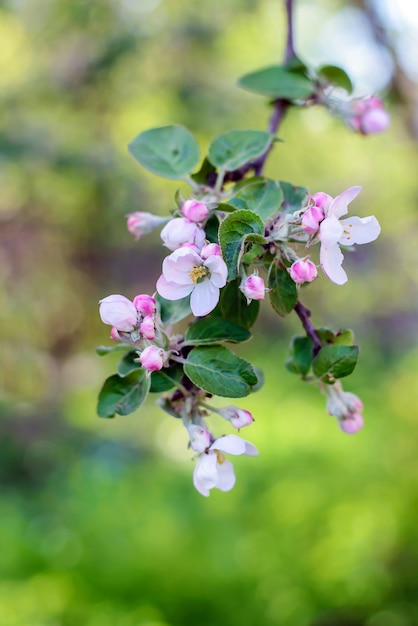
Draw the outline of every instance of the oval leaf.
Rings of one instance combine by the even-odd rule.
[[[290,351],[290,356],[286,362],[286,367],[292,372],[304,376],[309,372],[313,357],[313,341],[310,337],[304,336],[297,336],[292,339]]]
[[[190,304],[190,296],[174,301],[170,301],[157,294],[155,298],[162,322],[165,323],[169,323],[173,324],[187,317],[191,313]]]
[[[245,75],[239,79],[238,85],[245,89],[259,94],[277,99],[278,98],[291,100],[308,98],[314,91],[312,83],[307,77],[299,73],[290,71],[281,66],[271,66]]]
[[[335,379],[345,377],[352,373],[355,368],[358,359],[359,351],[359,347],[355,345],[354,346],[336,345],[329,345],[321,349],[315,358],[312,363],[313,372],[318,378],[322,378],[326,382],[331,382]]]
[[[124,377],[135,371],[142,369],[140,362],[135,362],[135,358],[137,360],[139,359],[139,355],[137,351],[133,350],[124,355],[120,361],[118,365],[117,370],[119,376]]]
[[[237,276],[239,260],[242,254],[245,243],[245,237],[250,234],[264,235],[264,225],[262,221],[256,214],[251,211],[245,210],[237,210],[226,217],[221,224],[219,230],[219,242],[221,246],[223,258],[228,268],[228,280],[232,280]]]
[[[151,382],[150,393],[157,393],[167,391],[180,382],[183,376],[183,368],[180,364],[176,364],[172,366],[158,371],[152,372],[151,377]]]
[[[222,134],[216,137],[209,146],[208,155],[209,161],[215,166],[225,171],[232,171],[253,160],[265,152],[270,146],[274,136],[264,131],[248,130],[234,130]]]
[[[193,171],[200,159],[199,147],[193,135],[185,127],[172,125],[148,130],[136,136],[128,147],[130,153],[144,168],[160,176],[171,179],[179,179]]]
[[[146,377],[146,370],[140,370],[129,375],[123,378],[116,374],[108,378],[105,382],[99,394],[97,412],[100,417],[109,418],[114,417],[115,414],[124,415],[128,415],[137,409],[144,401],[148,393],[150,385],[150,381]]]
[[[300,210],[302,206],[306,201],[309,195],[307,189],[299,186],[295,186],[288,182],[280,181],[281,188],[284,195],[284,199],[282,207],[281,206],[283,212],[293,213],[294,212]]]
[[[279,211],[281,205],[284,199],[283,193],[278,182],[267,179],[259,178],[249,179],[248,184],[240,187],[235,197],[228,202],[240,209],[242,208],[250,210],[257,214],[264,221]]]
[[[295,282],[293,281],[285,267],[274,262],[270,267],[268,278],[268,286],[270,290],[269,295],[272,306],[279,315],[285,316],[291,312],[296,304],[297,300],[297,290]]]
[[[247,396],[258,381],[256,374],[251,364],[234,354],[223,346],[195,347],[190,353],[184,368],[186,374],[195,385],[214,395],[233,398]]]
[[[199,320],[188,328],[185,335],[185,345],[212,345],[224,342],[238,343],[246,341],[250,339],[251,333],[246,329],[220,317],[208,317]]]
[[[331,83],[346,90],[350,95],[353,90],[353,86],[350,78],[346,72],[341,68],[337,66],[329,65],[324,65],[318,69],[319,76],[325,78],[327,82]]]

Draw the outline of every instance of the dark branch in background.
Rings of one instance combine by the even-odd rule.
[[[313,351],[314,357],[321,350],[322,345],[316,333],[316,330],[310,319],[311,313],[299,300],[295,305],[294,309],[296,313],[301,321],[303,327],[308,337],[312,338],[313,344]]]

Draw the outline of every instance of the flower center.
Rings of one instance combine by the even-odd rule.
[[[194,265],[189,274],[189,275],[192,280],[195,284],[202,282],[209,274],[209,270],[203,265],[200,266]]]
[[[225,461],[226,460],[224,455],[220,452],[217,450],[215,450],[215,452],[217,459],[217,463],[220,465],[222,465]]]

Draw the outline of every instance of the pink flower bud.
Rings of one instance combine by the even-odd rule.
[[[209,214],[209,211],[205,204],[193,199],[191,199],[184,202],[182,206],[181,211],[184,216],[191,221],[196,223],[201,222],[207,218]]]
[[[112,326],[121,331],[130,332],[134,330],[138,323],[138,319],[137,311],[133,303],[127,298],[119,294],[114,294],[105,298],[100,301],[100,316],[103,322]]]
[[[218,410],[218,413],[232,424],[235,428],[239,429],[251,424],[255,420],[250,412],[231,405],[231,406],[224,407]]]
[[[388,129],[390,125],[390,117],[388,113],[383,109],[373,109],[368,111],[363,115],[361,119],[360,130],[364,135],[374,134],[382,132]]]
[[[133,304],[138,312],[145,316],[153,315],[156,311],[156,302],[154,298],[146,294],[140,294],[134,297]]]
[[[265,284],[263,278],[254,273],[251,275],[243,279],[241,283],[239,288],[245,296],[248,304],[253,300],[264,300],[265,296]]]
[[[307,208],[303,215],[302,220],[302,228],[305,232],[309,234],[313,234],[318,231],[320,222],[325,218],[324,212],[321,206],[315,205]],[[322,194],[314,194],[317,195],[322,195]],[[328,194],[323,194],[324,196]]]
[[[146,212],[136,212],[127,215],[127,230],[138,239],[144,235],[149,233],[155,228],[160,226],[166,222],[167,218],[160,217]]]
[[[306,282],[312,282],[316,278],[318,274],[317,269],[314,263],[307,259],[307,260],[300,259],[294,262],[290,268],[290,275],[293,280],[296,284],[302,284]]]
[[[333,199],[330,195],[324,192],[317,192],[311,196],[310,201],[315,206],[323,210],[324,211],[328,206]],[[325,217],[324,215],[322,219]]]
[[[121,339],[121,338],[118,331],[115,327],[112,327],[110,334],[110,338],[115,341],[120,341]]]
[[[189,243],[195,244],[200,250],[205,240],[205,232],[195,223],[184,217],[181,218],[174,218],[169,221],[161,231],[161,237],[165,246],[171,250],[174,251],[184,244]]]
[[[195,451],[199,453],[203,453],[208,449],[211,444],[211,437],[210,432],[203,427],[198,425],[193,424],[189,424],[187,428],[190,436],[190,447]]]
[[[139,359],[142,366],[150,372],[162,369],[164,364],[165,358],[165,354],[164,350],[153,345],[151,345],[144,349],[141,354]]]
[[[140,332],[142,336],[149,340],[153,340],[155,337],[155,330],[154,321],[152,316],[145,316],[139,327]]]
[[[384,108],[383,102],[375,96],[365,98],[352,100],[346,113],[346,121],[353,129],[358,131],[364,135],[374,134],[386,131],[390,124],[390,116]]]
[[[364,425],[363,416],[359,413],[351,413],[339,420],[339,426],[341,430],[347,434],[354,434],[358,432]]]
[[[200,255],[202,259],[207,259],[211,256],[215,255],[220,256],[222,256],[221,248],[218,244],[214,243],[210,243],[203,246],[201,250]]]

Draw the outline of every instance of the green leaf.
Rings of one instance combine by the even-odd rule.
[[[128,349],[130,346],[126,344],[116,343],[115,345],[111,346],[106,346],[102,345],[96,347],[96,353],[100,356],[104,356],[110,353],[111,353]]]
[[[176,364],[164,369],[152,372],[151,377],[151,382],[150,393],[158,393],[167,391],[177,384],[181,382],[184,373],[182,365]]]
[[[240,326],[247,329],[251,328],[255,322],[258,316],[260,305],[259,301],[253,299],[248,306],[245,295],[239,289],[239,282],[235,280],[227,284],[221,292],[221,296],[219,306],[222,316]]]
[[[207,185],[212,181],[209,179],[213,178],[216,182],[216,169],[209,161],[206,156],[202,164],[200,169],[196,173],[192,174],[191,178],[199,184],[203,185]]]
[[[312,366],[314,375],[326,382],[331,384],[335,379],[345,377],[352,373],[356,365],[358,358],[359,350],[359,346],[329,345],[321,349],[313,361]]]
[[[123,378],[116,374],[108,378],[105,382],[99,394],[97,409],[98,415],[105,418],[114,417],[115,414],[124,415],[128,415],[137,409],[144,401],[148,393],[150,385],[150,381],[146,377],[146,370],[142,370],[134,372]]]
[[[246,341],[250,339],[251,333],[246,329],[220,317],[207,317],[199,320],[188,328],[185,335],[185,345],[209,345],[218,344],[222,342],[227,342],[238,343]]]
[[[352,330],[348,329],[342,329],[335,333],[327,328],[319,328],[315,330],[318,337],[323,344],[337,345],[346,345],[351,346],[354,341],[354,334]]]
[[[353,86],[350,78],[346,72],[341,68],[337,66],[331,65],[325,65],[318,68],[317,72],[319,76],[325,78],[327,82],[331,83],[346,90],[350,95],[353,90]]]
[[[310,79],[298,72],[291,71],[282,66],[271,66],[245,75],[239,79],[238,85],[247,90],[276,99],[279,98],[288,100],[305,99],[312,95],[314,88]]]
[[[195,385],[212,394],[231,398],[247,396],[258,381],[256,374],[251,364],[234,354],[223,346],[212,346],[208,347],[198,347],[193,349],[188,356],[187,362],[184,367],[185,373]]]
[[[205,230],[206,238],[210,243],[218,243],[219,218],[216,214],[212,214],[206,222],[204,230]]]
[[[276,312],[281,316],[285,316],[291,312],[296,304],[298,295],[296,285],[290,276],[286,268],[276,262],[273,262],[270,267],[268,278],[268,286],[271,291],[269,293],[271,303]]]
[[[262,178],[254,178],[248,180],[248,184],[240,187],[235,197],[228,201],[239,209],[245,208],[252,211],[258,215],[264,221],[279,211],[281,205],[284,199],[284,195],[278,182]]]
[[[286,367],[292,372],[304,376],[308,373],[313,359],[313,341],[310,337],[302,336],[297,336],[292,339],[290,351],[290,356],[286,362]]]
[[[144,168],[160,176],[171,179],[179,179],[188,174],[195,168],[200,158],[199,147],[193,135],[185,127],[173,125],[151,129],[141,133],[135,137],[128,147],[131,154]]]
[[[237,210],[226,217],[221,224],[219,230],[219,242],[221,246],[223,257],[228,268],[228,280],[233,280],[237,275],[240,258],[244,251],[245,239],[247,235],[253,234],[264,236],[264,225],[261,219],[253,212],[246,210]],[[258,240],[254,243],[260,243]]]
[[[139,358],[138,352],[134,350],[124,355],[120,361],[117,368],[118,375],[122,377],[125,377],[131,373],[142,368],[141,364],[133,360]]]
[[[174,301],[167,300],[158,294],[155,297],[157,304],[161,319],[163,323],[169,323],[173,324],[187,317],[191,313],[190,304],[190,296]]]
[[[211,142],[208,152],[208,160],[215,166],[225,171],[232,171],[237,169],[261,155],[268,149],[273,140],[273,135],[264,131],[248,130],[234,130],[222,134],[218,136]]]
[[[284,181],[280,181],[280,185],[284,196],[284,200],[281,208],[283,212],[287,212],[292,213],[300,209],[307,199],[309,195],[307,189],[303,187],[295,186],[290,183]]]

